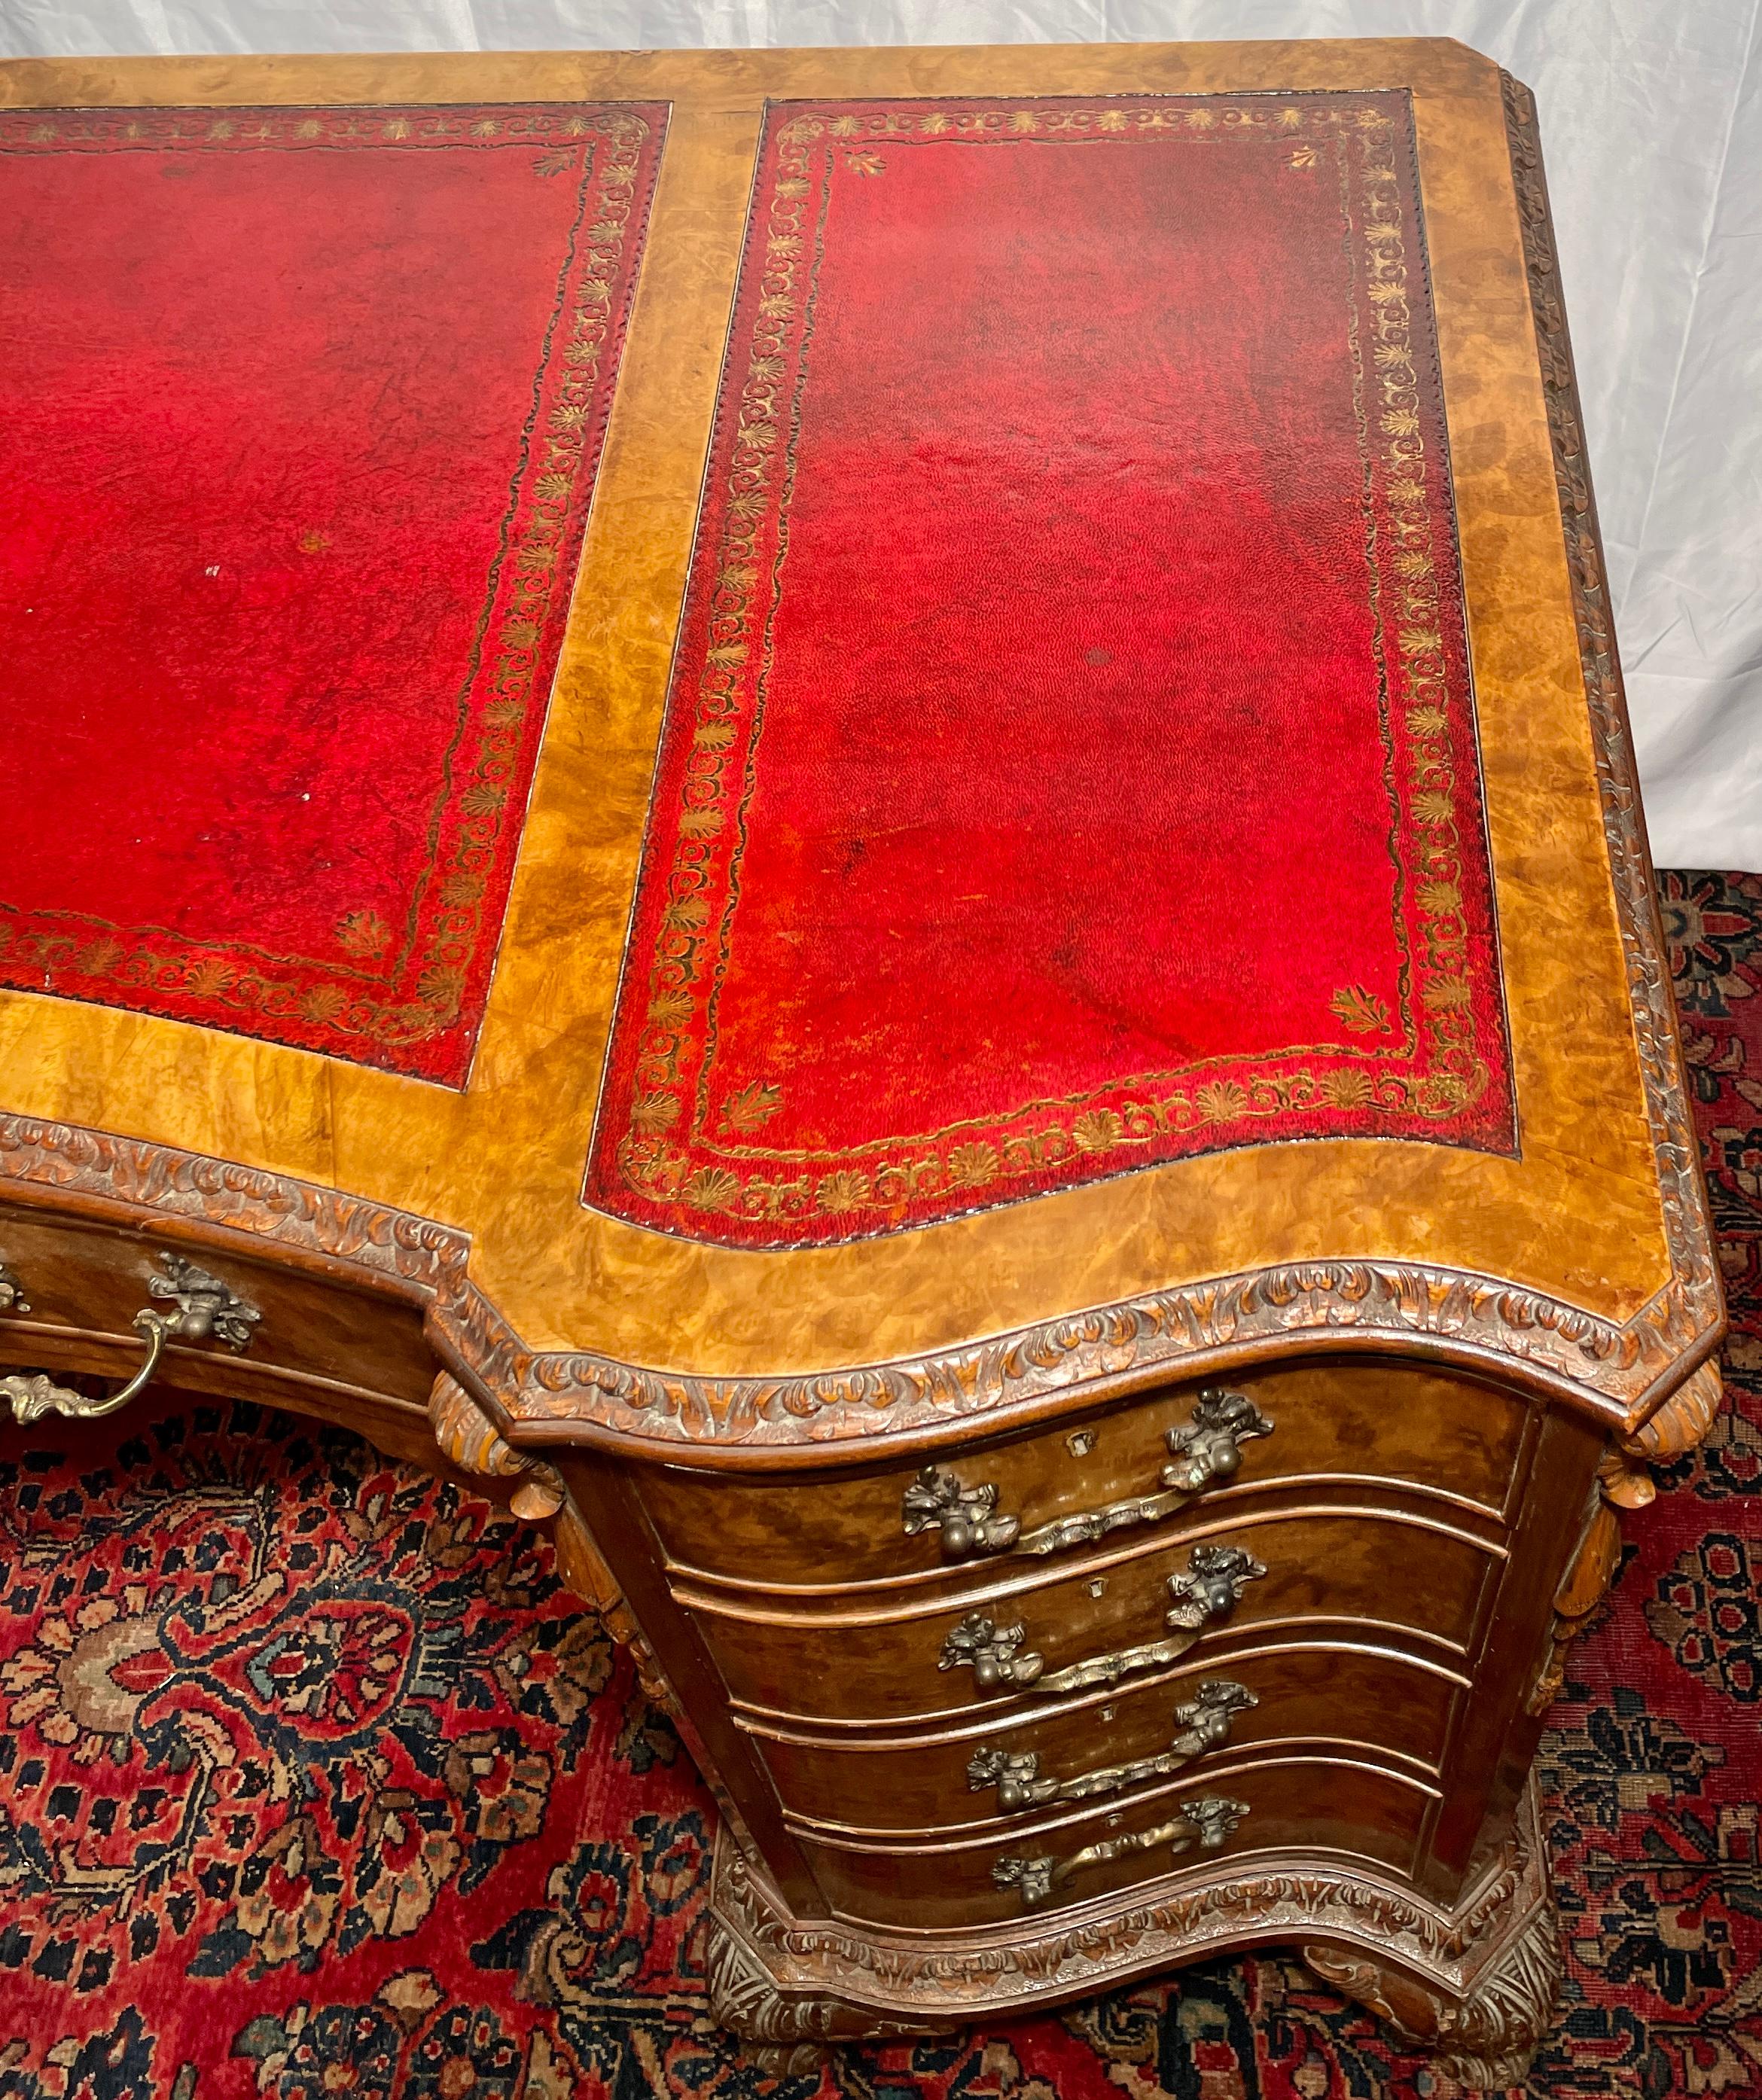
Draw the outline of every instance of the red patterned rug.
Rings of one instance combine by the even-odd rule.
[[[712,1807],[689,1763],[598,1627],[557,1584],[548,1549],[484,1503],[378,1458],[356,1440],[241,1406],[88,1434],[53,1423],[0,1437],[0,2100],[240,2099],[552,2100],[779,2093],[795,2100],[1343,2100],[1442,2092],[1424,2058],[1393,2051],[1373,2022],[1283,1958],[1218,1964],[987,2035],[841,2052],[823,2076],[770,2084],[704,2018],[701,1926]],[[1543,1749],[1547,1820],[1569,1950],[1561,2018],[1530,2080],[1534,2095],[1730,2095],[1762,2093],[1762,877],[1666,875],[1666,920],[1736,1328],[1726,1363],[1733,1406],[1631,1530],[1614,1599],[1574,1657]]]

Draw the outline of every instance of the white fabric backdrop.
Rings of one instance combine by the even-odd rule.
[[[1762,868],[1762,0],[0,0],[0,55],[911,42],[1185,39],[1402,34],[1452,34],[1506,64],[1536,91],[1601,510],[1655,854],[1661,865]]]

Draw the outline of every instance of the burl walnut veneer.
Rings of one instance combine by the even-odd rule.
[[[1529,95],[1459,45],[1367,43],[13,64],[0,70],[0,228],[17,332],[0,372],[8,515],[0,611],[12,796],[0,887],[0,1381],[20,1420],[121,1406],[147,1382],[301,1409],[491,1489],[537,1524],[678,1724],[722,1804],[710,1978],[718,2016],[773,2053],[1004,2018],[1220,1952],[1282,1942],[1473,2083],[1518,2077],[1549,2017],[1559,1965],[1529,1767],[1566,1646],[1610,1578],[1621,1507],[1708,1426],[1723,1314],[1682,1087]]]

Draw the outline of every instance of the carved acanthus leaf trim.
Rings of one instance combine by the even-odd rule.
[[[82,1127],[0,1115],[0,1179],[99,1199],[149,1215],[258,1238],[414,1289],[430,1301],[426,1322],[436,1348],[455,1371],[493,1397],[519,1445],[541,1441],[545,1427],[589,1420],[616,1434],[670,1444],[786,1445],[915,1431],[1072,1392],[1102,1379],[1161,1369],[1190,1375],[1225,1352],[1281,1351],[1301,1337],[1438,1343],[1530,1366],[1596,1407],[1632,1408],[1707,1336],[1719,1299],[1673,1285],[1625,1326],[1490,1277],[1414,1264],[1338,1260],[1287,1264],[1168,1290],[921,1357],[818,1375],[719,1379],[653,1371],[589,1353],[532,1352],[466,1275],[470,1237],[459,1229],[307,1182]]]
[[[592,1419],[616,1432],[656,1440],[776,1445],[917,1430],[1036,1401],[1110,1378],[1166,1368],[1173,1374],[1196,1374],[1225,1352],[1283,1349],[1300,1337],[1441,1343],[1532,1366],[1542,1375],[1619,1409],[1632,1408],[1702,1335],[1684,1294],[1664,1292],[1627,1327],[1491,1278],[1420,1264],[1343,1260],[1290,1264],[1168,1290],[922,1357],[813,1376],[714,1379],[651,1371],[582,1353],[534,1354],[522,1348],[501,1322],[477,1316],[445,1326],[465,1361],[499,1392],[513,1391],[508,1413],[517,1425]]]
[[[1434,2069],[1472,2090],[1505,2089],[1526,2080],[1539,2041],[1551,2023],[1563,1972],[1557,1917],[1551,1901],[1542,1905],[1477,1979],[1473,1990],[1464,2001],[1446,1998],[1371,1957],[1307,1945],[1301,1950],[1304,1961],[1323,1979],[1371,2008],[1402,2041],[1435,2053]]]
[[[8,1180],[119,1204],[157,1219],[175,1217],[205,1229],[237,1232],[437,1293],[463,1290],[469,1237],[461,1231],[382,1204],[292,1178],[179,1149],[75,1126],[0,1114],[0,1183]]]
[[[1293,1941],[1336,1941],[1375,1952],[1430,1981],[1451,1999],[1465,1999],[1516,1927],[1546,1904],[1547,1895],[1532,1780],[1503,1858],[1463,1911],[1453,1917],[1393,1889],[1354,1880],[1345,1868],[1296,1873],[1243,1872],[1221,1860],[1213,1878],[1149,1902],[1124,1898],[1128,1908],[1077,1923],[1013,1920],[1007,1939],[970,1935],[938,1947],[869,1937],[846,1926],[796,1921],[779,1912],[738,1847],[724,1841],[717,1848],[712,1904],[718,1937],[734,1936],[744,1943],[746,1967],[766,1975],[778,1994],[876,2006],[927,2026],[957,2024],[974,2015],[1119,1987],[1123,1972],[1146,1973],[1194,1961],[1229,1947]]]

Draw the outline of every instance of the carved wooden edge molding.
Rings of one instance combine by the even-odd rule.
[[[1604,1419],[1612,1406],[1632,1414],[1679,1362],[1719,1333],[1719,1296],[1671,1287],[1624,1328],[1547,1297],[1470,1273],[1410,1264],[1335,1260],[1282,1266],[1163,1292],[916,1358],[812,1376],[717,1379],[656,1372],[587,1353],[532,1352],[465,1274],[469,1237],[457,1229],[315,1185],[101,1132],[0,1115],[0,1179],[64,1189],[154,1215],[250,1235],[416,1288],[428,1302],[426,1325],[437,1353],[497,1409],[522,1446],[585,1423],[633,1441],[691,1445],[788,1446],[913,1431],[1015,1407],[1148,1369],[1196,1372],[1223,1352],[1276,1348],[1299,1338],[1436,1340],[1478,1356],[1527,1364]]]
[[[1471,2063],[1533,2049],[1551,2010],[1560,1961],[1532,1778],[1503,1855],[1462,1912],[1452,1917],[1409,1894],[1355,1880],[1344,1869],[1232,1874],[1225,1860],[1206,1882],[1150,1902],[1069,1924],[1013,1920],[1007,1937],[974,1934],[935,1946],[868,1936],[850,1926],[793,1919],[780,1909],[737,1843],[718,1838],[713,1881],[709,1969],[712,2016],[792,2068],[788,2053],[850,2039],[956,2027],[977,2018],[1007,2017],[1246,1945],[1295,1943],[1346,1970],[1359,1964],[1401,2031]],[[1361,1996],[1357,1981],[1329,1971],[1329,1979]]]
[[[1281,1266],[1186,1286],[920,1357],[819,1375],[718,1379],[656,1372],[585,1352],[532,1352],[466,1276],[469,1237],[456,1229],[278,1175],[73,1126],[0,1115],[0,1179],[46,1185],[201,1225],[249,1233],[422,1289],[437,1352],[492,1401],[523,1444],[581,1425],[643,1443],[782,1447],[916,1431],[1160,1367],[1199,1370],[1208,1355],[1320,1335],[1429,1340],[1528,1366],[1605,1418],[1612,1407],[1632,1421],[1679,1365],[1708,1354],[1724,1330],[1724,1313],[1698,1156],[1676,1047],[1675,1019],[1588,474],[1532,98],[1518,82],[1500,77],[1612,876],[1672,1271],[1671,1281],[1624,1326],[1488,1277],[1417,1264],[1340,1259]]]
[[[1677,1026],[1624,690],[1611,618],[1601,536],[1583,433],[1583,424],[1563,298],[1534,99],[1527,86],[1501,71],[1508,143],[1542,377],[1614,894],[1626,960],[1636,1037],[1652,1131],[1673,1277],[1663,1296],[1680,1294],[1683,1313],[1697,1326],[1723,1330],[1724,1314],[1699,1154],[1680,1058]]]
[[[126,1208],[156,1220],[174,1217],[210,1230],[235,1232],[435,1294],[463,1291],[470,1237],[463,1232],[373,1202],[280,1175],[90,1128],[0,1114],[0,1182],[11,1181]]]
[[[1617,1510],[1642,1507],[1657,1498],[1649,1465],[1681,1457],[1703,1441],[1722,1403],[1722,1382],[1716,1364],[1702,1364],[1653,1415],[1632,1434],[1612,1440],[1601,1458],[1583,1535],[1554,1599],[1554,1614],[1546,1658],[1525,1705],[1531,1717],[1544,1714],[1561,1691],[1569,1648],[1605,1597],[1620,1560],[1621,1538]]]

